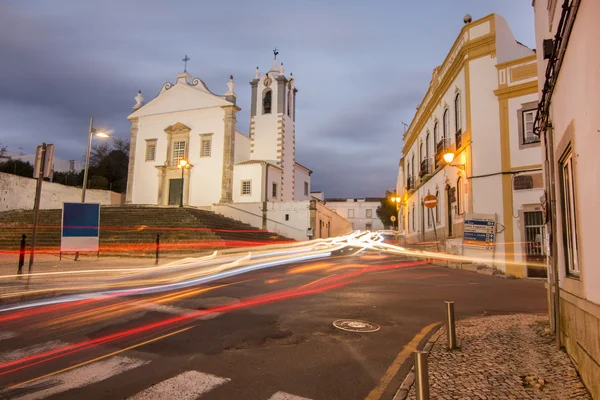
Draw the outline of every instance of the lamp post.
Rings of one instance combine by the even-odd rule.
[[[90,157],[92,138],[94,135],[101,138],[107,138],[110,136],[106,132],[98,130],[93,127],[93,118],[91,118],[90,121],[88,141],[86,156],[83,185],[82,186],[82,197],[81,202],[84,203],[85,201],[86,188],[87,184],[88,174],[89,169]]]
[[[447,165],[455,167],[460,169],[464,171],[465,169],[465,164],[451,164],[455,158],[455,153],[450,151],[444,154],[443,153],[443,158]]]
[[[188,166],[188,162],[186,159],[182,158],[179,160],[178,167],[181,169],[182,173],[182,184],[180,200],[180,206],[182,209],[183,205],[183,201],[184,183],[184,171],[187,166]]]
[[[400,213],[399,212],[400,202],[401,204],[402,198],[399,196],[392,196],[391,200],[396,204],[396,214]],[[399,219],[397,219],[396,226],[399,233]],[[398,218],[398,214],[396,217]]]

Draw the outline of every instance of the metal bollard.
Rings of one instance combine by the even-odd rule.
[[[23,271],[22,271],[24,263],[25,254],[26,240],[26,234],[22,234],[20,245],[19,261],[18,268],[18,274],[22,274]]]
[[[159,260],[159,256],[160,238],[160,234],[157,234],[156,237],[156,257],[155,264],[158,264]]]
[[[448,349],[452,350],[456,349],[456,328],[455,323],[454,302],[452,301],[447,301],[445,302],[447,309],[447,318],[446,325],[447,329]]]
[[[429,400],[430,398],[429,390],[428,367],[428,352],[424,351],[416,351],[412,353],[414,357],[415,375],[415,382],[416,400]]]

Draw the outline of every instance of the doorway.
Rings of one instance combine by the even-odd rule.
[[[448,238],[452,237],[453,232],[452,231],[452,209],[453,195],[453,191],[449,184],[446,188],[447,198],[447,202],[446,200],[447,208],[447,214],[448,234]]]
[[[168,205],[179,205],[181,200],[181,196],[183,191],[183,179],[179,178],[180,179],[169,179],[169,198]]]

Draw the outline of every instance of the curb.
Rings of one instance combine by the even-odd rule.
[[[486,266],[469,263],[441,262],[434,262],[433,264],[437,266],[447,268],[475,272],[482,275],[492,276],[505,279],[517,279],[515,275],[511,274],[505,274],[499,270],[490,268]]]
[[[392,400],[405,400],[407,397],[410,390],[414,383],[415,377],[414,369],[414,365],[413,365],[405,378],[402,383],[400,387],[394,396]],[[433,334],[425,345],[423,351],[429,352],[433,346],[438,340],[442,333],[442,328],[446,325],[442,324],[437,328],[437,331]]]

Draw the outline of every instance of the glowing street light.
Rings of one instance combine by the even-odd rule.
[[[182,183],[180,201],[180,206],[182,209],[183,205],[183,201],[184,181],[184,172],[185,168],[187,168],[189,164],[187,160],[185,158],[181,158],[178,163],[178,167],[181,169],[182,173]]]
[[[87,150],[86,155],[86,160],[85,165],[84,176],[82,188],[82,197],[81,202],[84,203],[85,201],[86,188],[87,184],[89,167],[92,138],[94,136],[101,138],[107,138],[110,136],[106,132],[93,128],[93,118],[91,118],[90,121]]]
[[[450,151],[445,153],[444,152],[443,157],[444,161],[450,166],[455,167],[464,171],[465,169],[465,164],[455,164],[457,165],[451,164],[455,158],[455,153]]]

